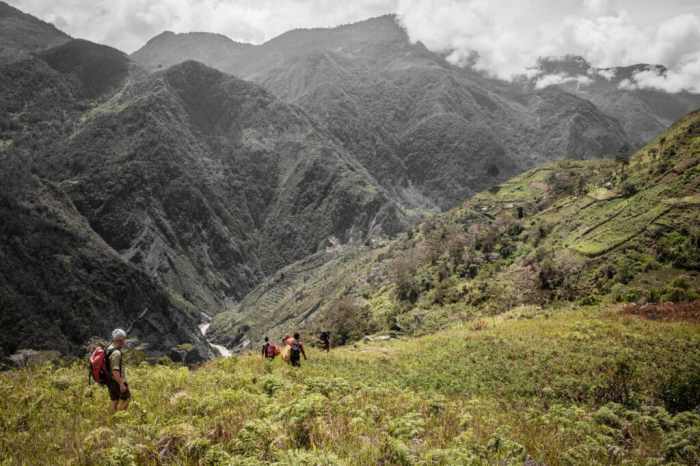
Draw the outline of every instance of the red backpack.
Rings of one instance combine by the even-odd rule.
[[[275,357],[279,354],[279,350],[276,345],[272,344],[273,343],[268,343],[266,346],[265,351],[265,355],[266,357],[271,359]]]
[[[89,380],[94,381],[99,384],[107,384],[111,378],[111,372],[109,369],[109,357],[113,350],[108,351],[102,346],[97,346],[90,356],[89,361],[89,371],[90,373]]]

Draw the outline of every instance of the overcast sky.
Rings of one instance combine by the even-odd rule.
[[[351,0],[347,1],[331,0],[8,0],[12,5],[52,23],[71,35],[110,45],[127,52],[135,51],[150,38],[164,30],[179,32],[206,31],[222,33],[238,41],[261,43],[292,28],[333,26],[393,12],[397,14],[413,40],[420,40],[431,49],[451,52],[450,59],[456,63],[463,63],[478,53],[476,67],[490,74],[506,79],[525,71],[541,56],[558,56],[570,53],[581,55],[596,66],[603,67],[644,62],[665,64],[671,71],[664,77],[652,72],[638,76],[636,85],[661,87],[673,91],[688,89],[700,92],[700,0]]]

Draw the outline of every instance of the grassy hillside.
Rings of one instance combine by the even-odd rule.
[[[253,291],[234,311],[219,315],[210,331],[220,343],[233,346],[247,339],[255,341],[266,332],[275,337],[298,327],[314,332],[329,328],[340,341],[359,338],[366,333],[391,330],[405,333],[427,333],[456,322],[500,313],[519,305],[551,306],[561,302],[675,302],[697,299],[700,287],[700,112],[687,116],[628,160],[606,161],[564,161],[531,170],[469,200],[457,208],[429,220],[396,241],[338,251],[334,260],[311,269],[298,263]]]
[[[295,371],[278,360],[268,364],[254,355],[217,360],[193,372],[183,367],[137,365],[139,354],[130,353],[129,381],[135,396],[130,412],[108,417],[106,390],[86,384],[84,367],[78,363],[55,369],[47,366],[0,373],[0,457],[4,466],[25,464],[122,465],[140,464],[221,465],[487,465],[620,465],[697,464],[700,460],[700,413],[689,410],[700,403],[700,325],[696,322],[658,322],[627,315],[617,308],[563,307],[549,313],[525,306],[477,324],[459,326],[427,337],[362,344],[336,349],[326,356],[313,350],[301,369]]]

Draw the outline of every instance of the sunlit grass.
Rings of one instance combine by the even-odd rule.
[[[482,325],[467,324],[425,337],[355,345],[325,354],[310,350],[310,360],[296,371],[279,361],[268,363],[253,355],[218,360],[194,371],[175,366],[132,365],[127,372],[135,397],[129,412],[110,417],[106,389],[88,385],[84,365],[77,363],[57,368],[47,366],[7,372],[0,375],[1,451],[2,465],[35,464],[387,464],[521,464],[527,456],[547,465],[574,464],[659,464],[665,460],[694,465],[699,453],[694,440],[700,431],[700,414],[688,412],[672,415],[664,409],[663,389],[675,375],[700,371],[700,325],[685,323],[661,323],[620,316],[616,310],[582,309],[539,310],[530,308],[483,320]]]

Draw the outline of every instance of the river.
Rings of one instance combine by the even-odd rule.
[[[206,337],[209,328],[211,323],[211,318],[207,313],[202,312],[202,316],[205,321],[198,326],[202,335]],[[220,356],[225,357],[229,357],[233,354],[229,349],[221,345],[216,344],[207,339],[210,345],[218,352]]]

